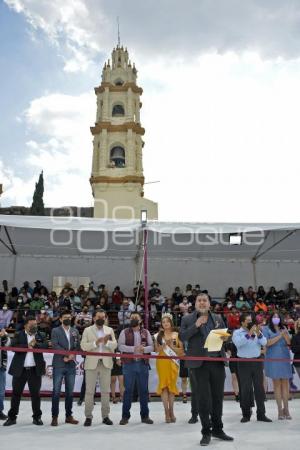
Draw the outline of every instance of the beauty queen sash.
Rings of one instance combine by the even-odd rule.
[[[177,356],[176,352],[170,347],[167,345],[164,339],[162,339],[162,344],[166,346],[165,347],[163,350],[166,355],[167,356],[172,357],[172,362],[174,362],[177,367],[181,366],[178,359],[173,359],[173,358]],[[153,337],[156,339],[157,339],[158,333]]]
[[[174,350],[167,345],[166,345],[164,340],[162,341],[166,346],[163,350],[166,355],[172,357],[172,362],[174,362],[178,368],[180,365],[179,360],[177,359],[173,359],[175,355],[176,357],[177,355],[175,351],[174,353]]]

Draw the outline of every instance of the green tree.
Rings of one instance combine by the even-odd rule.
[[[39,177],[39,179],[35,186],[35,190],[33,195],[33,199],[30,211],[31,215],[41,216],[45,215],[43,198],[44,190],[44,186],[43,171],[42,171]]]

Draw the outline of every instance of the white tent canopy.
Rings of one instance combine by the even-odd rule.
[[[187,282],[196,283],[213,291],[214,295],[223,295],[224,291],[229,285],[257,284],[275,285],[279,288],[288,281],[294,281],[297,285],[300,265],[300,223],[289,224],[243,223],[201,223],[149,221],[144,229],[139,220],[108,220],[72,217],[0,216],[0,274],[14,284],[19,284],[25,280],[41,279],[51,287],[53,276],[86,276],[112,286],[122,283],[129,294],[135,281],[139,276],[143,250],[143,230],[147,230],[147,244],[150,281],[156,279],[164,289],[171,289],[177,284],[184,287]],[[242,245],[230,245],[230,234],[238,234],[242,236]]]

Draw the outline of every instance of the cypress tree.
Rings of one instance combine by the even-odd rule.
[[[39,177],[38,181],[35,185],[35,190],[33,195],[33,199],[30,211],[30,215],[41,216],[45,215],[43,198],[44,190],[44,186],[43,171],[42,171]]]

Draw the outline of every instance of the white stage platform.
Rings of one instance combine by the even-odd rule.
[[[190,425],[187,422],[190,417],[190,401],[187,405],[177,401],[174,408],[178,421],[174,424],[164,424],[162,404],[156,401],[149,404],[151,418],[155,421],[154,425],[141,424],[139,417],[139,405],[134,403],[132,409],[132,418],[127,426],[118,425],[121,415],[121,404],[111,406],[111,418],[114,422],[114,426],[107,426],[102,424],[99,401],[95,407],[93,425],[89,428],[83,427],[84,417],[84,404],[80,407],[74,402],[74,416],[81,421],[77,426],[64,424],[64,410],[62,401],[61,406],[60,424],[56,429],[49,426],[51,418],[51,401],[43,401],[42,405],[44,426],[39,427],[32,425],[31,412],[31,405],[28,400],[22,401],[17,425],[6,428],[0,423],[0,438],[1,448],[12,450],[51,450],[55,449],[74,450],[187,450],[199,448],[201,424]],[[290,402],[290,410],[293,420],[289,421],[278,421],[275,402],[271,399],[266,403],[267,415],[275,421],[269,424],[257,422],[254,415],[250,423],[240,424],[241,415],[239,406],[236,402],[229,400],[224,401],[224,430],[236,439],[232,444],[212,439],[209,448],[227,450],[241,449],[246,450],[260,449],[269,450],[295,450],[299,448],[300,428],[300,399],[295,399]],[[5,412],[9,406],[9,401],[5,402]]]

